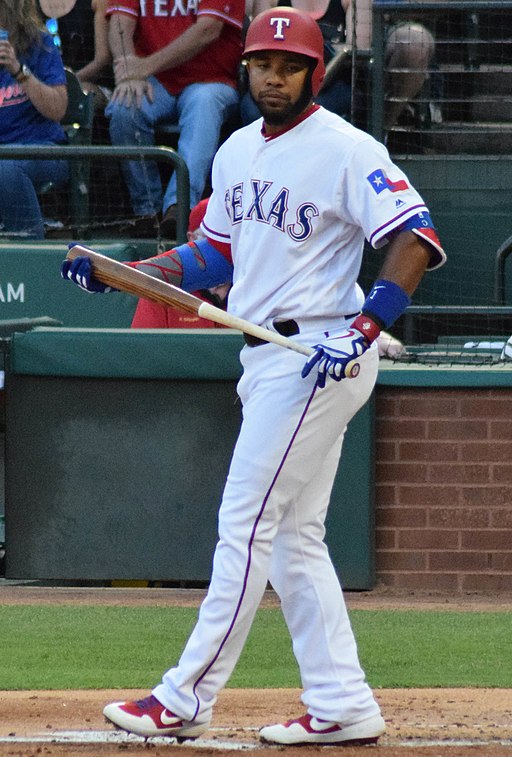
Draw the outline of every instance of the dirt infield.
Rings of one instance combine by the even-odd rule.
[[[263,757],[284,748],[260,746],[256,728],[266,723],[275,722],[302,714],[299,690],[246,690],[226,689],[220,694],[211,728],[200,740],[178,746],[171,740],[144,740],[117,733],[104,722],[101,712],[105,703],[114,699],[144,696],[148,692],[132,691],[0,692],[0,757],[29,757],[43,755],[74,757],[142,754],[142,750],[150,750],[153,755],[169,755],[176,750],[185,750],[185,757],[196,757],[196,753],[227,756],[232,751],[256,751]],[[512,688],[507,690],[479,689],[437,689],[377,690],[376,695],[382,707],[388,731],[370,753],[387,757],[415,757],[441,755],[463,757],[512,756]],[[174,604],[197,605],[204,593],[198,590],[110,588],[94,589],[11,585],[1,582],[0,587],[0,604],[102,604],[119,605],[142,604]],[[511,611],[511,596],[494,597],[475,595],[452,598],[443,595],[400,593],[383,589],[347,595],[347,603],[350,609],[400,608]],[[286,757],[304,757],[312,752],[322,751],[321,747],[287,748]],[[363,754],[362,748],[346,747],[342,757],[354,757]],[[264,604],[273,605],[277,601],[271,592],[264,597]]]
[[[381,690],[376,692],[389,730],[371,754],[387,757],[417,755],[424,749],[439,755],[442,746],[450,746],[459,755],[512,754],[512,690]],[[148,692],[132,691],[8,692],[2,698],[2,718],[0,724],[0,739],[11,736],[11,741],[0,744],[0,755],[24,755],[47,754],[83,755],[92,745],[103,755],[139,753],[144,744],[142,739],[125,740],[120,743],[58,744],[64,738],[97,739],[100,732],[104,737],[116,733],[106,725],[101,714],[104,704],[109,701],[142,696]],[[224,754],[249,748],[257,749],[262,756],[279,748],[264,748],[259,745],[256,728],[261,725],[302,713],[298,690],[244,690],[226,689],[220,695],[211,729],[198,743],[174,748],[187,751],[188,757],[194,757],[197,749]],[[167,753],[174,745],[161,746],[159,741],[152,749],[154,754]],[[345,748],[342,756],[361,753],[361,749]],[[37,744],[18,740],[43,738],[51,740]],[[309,751],[304,747],[299,750],[302,757]],[[286,753],[291,757],[296,750],[287,748]]]

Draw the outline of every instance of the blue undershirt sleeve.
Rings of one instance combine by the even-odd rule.
[[[193,246],[185,244],[175,248],[179,254],[183,265],[182,282],[181,286],[185,290],[191,292],[201,289],[207,289],[232,281],[233,266],[226,259],[208,240],[202,239],[194,242],[204,260],[205,266],[203,267]]]

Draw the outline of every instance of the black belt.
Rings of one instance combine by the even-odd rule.
[[[289,320],[285,321],[278,321],[273,324],[275,330],[280,334],[287,337],[294,336],[300,332],[299,326],[295,320]],[[256,347],[261,345],[268,344],[268,342],[252,335],[244,333],[244,340],[249,347]]]
[[[287,337],[290,337],[300,333],[299,326],[295,320],[289,320],[285,321],[277,321],[273,323],[274,329],[280,334]],[[265,340],[261,339],[248,334],[244,333],[244,339],[247,345],[251,347],[255,347],[269,343]],[[358,315],[360,311],[345,315],[340,317],[346,320],[354,318]]]

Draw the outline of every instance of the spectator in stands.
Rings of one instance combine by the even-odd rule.
[[[0,24],[4,39],[0,39],[0,143],[4,145],[58,145],[66,142],[66,136],[59,122],[64,116],[67,106],[66,78],[60,54],[51,37],[44,29],[35,0],[0,0]],[[44,223],[37,195],[38,189],[48,182],[63,186],[69,177],[67,161],[28,159],[0,159],[0,220],[3,232],[12,235],[44,239]]]
[[[110,133],[113,144],[151,146],[155,140],[155,129],[159,122],[179,122],[178,151],[189,169],[191,188],[191,208],[203,197],[213,157],[218,145],[222,123],[238,106],[238,70],[241,57],[242,28],[244,17],[244,0],[202,0],[201,4],[159,3],[152,0],[140,4],[137,0],[109,0],[107,13],[110,17],[109,32],[110,47],[113,54],[116,88],[105,113],[111,118]],[[153,227],[156,213],[163,210],[160,232],[165,238],[174,239],[176,232],[176,177],[174,173],[162,197],[162,186],[158,166],[151,162],[125,161],[123,169],[135,215],[142,219],[139,230],[144,229],[144,218]]]
[[[428,71],[434,57],[435,43],[431,32],[422,24],[414,20],[404,20],[388,17],[388,22],[385,49],[385,105],[384,120],[385,128],[389,129],[395,125],[409,104],[421,91],[429,75]],[[354,0],[341,0],[346,16],[346,39],[348,44],[356,44],[358,50],[370,50],[372,39],[372,0],[356,0],[355,10],[356,18],[355,31],[353,26]]]
[[[252,12],[255,16],[267,8],[279,5],[291,5],[309,12],[317,21],[323,33],[327,72],[324,84],[316,100],[320,105],[351,121],[354,108],[351,104],[351,48],[355,42],[356,50],[369,54],[372,40],[372,0],[355,0],[356,25],[354,34],[353,18],[354,12],[354,0],[253,0]],[[396,123],[410,101],[418,95],[428,77],[428,68],[433,58],[435,45],[432,34],[420,23],[413,21],[400,21],[394,25],[390,18],[385,49],[385,66],[387,73],[385,87],[385,126],[387,130]],[[245,95],[242,104],[242,118],[246,124],[259,116],[259,111],[249,95]],[[361,98],[361,93],[355,92],[354,97]],[[360,104],[356,102],[355,110],[360,110]]]
[[[138,302],[131,326],[133,328],[223,328],[218,323],[160,304],[141,299]],[[199,226],[205,214],[209,199],[203,199],[190,212],[187,236],[189,242],[205,237]],[[194,293],[200,297],[219,307],[225,307],[227,297],[231,284],[227,283],[209,290],[202,290]]]

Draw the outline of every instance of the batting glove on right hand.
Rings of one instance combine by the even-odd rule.
[[[308,358],[301,372],[303,378],[308,376],[313,367],[318,364],[318,372],[316,384],[320,389],[325,386],[327,375],[331,376],[334,380],[339,381],[344,378],[353,378],[359,374],[359,365],[356,361],[368,348],[370,344],[362,333],[353,328],[349,328],[337,336],[326,339],[324,343],[315,345],[315,352]]]
[[[86,256],[79,256],[72,260],[65,259],[61,267],[61,276],[65,279],[69,279],[83,290],[89,293],[105,293],[119,290],[104,284],[93,277],[91,260]]]

